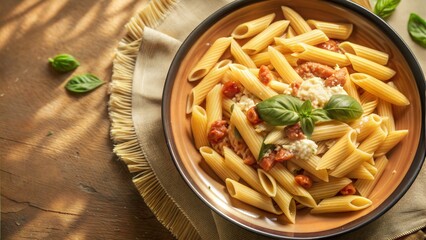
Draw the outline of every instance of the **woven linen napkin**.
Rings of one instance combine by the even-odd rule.
[[[231,1],[222,0],[210,1],[183,0],[179,1],[155,0],[127,25],[129,32],[118,48],[111,88],[110,113],[112,124],[111,134],[117,144],[114,150],[129,167],[130,171],[138,173],[133,180],[147,203],[159,220],[179,239],[263,239],[263,237],[236,226],[210,210],[191,190],[179,174],[168,152],[161,123],[161,104],[163,87],[167,72],[174,55],[182,42],[198,24],[215,11]],[[426,192],[423,188],[426,184],[426,168],[424,167],[414,184],[403,198],[389,211],[376,221],[358,230],[335,239],[387,239],[394,238],[415,232],[426,226]],[[389,21],[412,47],[423,66],[426,70],[425,50],[411,43],[406,33],[405,23],[411,8],[415,9],[416,3],[420,8],[421,0],[410,2],[410,6],[401,5]]]

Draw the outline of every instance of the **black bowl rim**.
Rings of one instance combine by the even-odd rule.
[[[328,1],[344,7],[361,15],[382,30],[387,36],[399,49],[410,67],[418,87],[422,110],[422,121],[420,139],[414,159],[406,175],[392,194],[378,207],[370,213],[347,224],[343,227],[314,233],[318,236],[313,236],[312,233],[291,233],[291,236],[279,235],[259,230],[243,224],[235,220],[223,213],[211,203],[198,191],[189,178],[188,174],[184,168],[174,142],[173,134],[171,130],[170,115],[169,109],[173,84],[181,63],[188,51],[198,38],[209,28],[221,18],[238,9],[246,6],[268,0],[238,0],[224,6],[209,16],[190,33],[178,50],[170,66],[166,79],[163,91],[162,112],[162,122],[165,135],[165,139],[173,161],[176,167],[185,181],[196,195],[210,208],[225,219],[239,226],[256,233],[269,237],[289,239],[321,239],[340,235],[351,232],[376,220],[397,203],[410,188],[420,171],[426,156],[425,145],[425,94],[426,90],[425,83],[425,79],[420,65],[412,52],[404,41],[393,28],[380,18],[365,8],[357,4],[350,1],[340,0],[330,0]]]

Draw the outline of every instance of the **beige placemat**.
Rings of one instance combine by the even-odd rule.
[[[125,26],[128,32],[117,48],[110,91],[111,95],[109,101],[111,125],[111,135],[115,143],[114,151],[128,166],[130,171],[136,174],[133,180],[145,201],[162,224],[170,230],[173,235],[180,239],[262,239],[263,237],[243,229],[225,220],[210,210],[192,191],[182,179],[169,156],[161,126],[161,103],[163,84],[170,64],[180,44],[199,23],[216,10],[230,2],[226,0],[207,1],[187,0],[154,0]],[[415,232],[426,226],[426,192],[424,188],[426,181],[426,170],[424,167],[418,178],[404,198],[393,208],[378,220],[354,232],[343,236],[337,239],[392,239]],[[421,0],[410,2],[411,6],[401,5],[389,22],[395,21],[394,26],[404,37],[400,19],[407,18],[406,13],[421,5]],[[425,51],[406,39],[415,52],[425,66]]]

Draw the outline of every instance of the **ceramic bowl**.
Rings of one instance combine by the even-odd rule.
[[[293,239],[308,239],[329,237],[349,232],[373,221],[390,209],[407,191],[420,171],[425,155],[425,90],[424,77],[417,61],[405,43],[392,28],[372,13],[360,6],[349,1],[274,0],[268,1],[251,0],[247,1],[237,1],[225,6],[203,21],[186,39],[177,53],[171,65],[164,88],[162,112],[166,140],[174,162],[184,179],[199,198],[213,210],[226,219],[244,228],[266,236]],[[224,184],[203,161],[194,145],[190,125],[190,115],[186,114],[187,96],[196,83],[188,82],[187,78],[192,68],[208,48],[208,44],[223,36],[229,36],[236,26],[242,23],[273,12],[277,14],[276,19],[283,19],[281,6],[288,6],[295,10],[304,18],[336,22],[348,22],[354,25],[350,41],[384,51],[390,54],[389,66],[397,72],[393,80],[398,88],[412,102],[408,107],[394,107],[396,129],[409,129],[407,137],[388,154],[389,164],[369,198],[373,201],[373,205],[361,211],[335,214],[313,215],[307,210],[298,210],[295,224],[283,223],[277,216],[252,207],[230,198]]]

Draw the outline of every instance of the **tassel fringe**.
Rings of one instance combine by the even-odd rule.
[[[200,239],[199,234],[182,211],[178,208],[173,200],[165,191],[158,180],[145,157],[137,139],[132,120],[132,82],[134,69],[138,53],[141,43],[143,32],[145,26],[153,28],[157,27],[168,14],[178,0],[152,0],[141,12],[132,18],[126,26],[127,34],[118,44],[113,64],[113,70],[112,79],[109,89],[110,98],[108,107],[111,124],[110,134],[114,144],[114,152],[127,166],[130,172],[135,174],[133,181],[139,192],[147,204],[161,223],[178,239]]]

